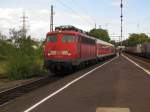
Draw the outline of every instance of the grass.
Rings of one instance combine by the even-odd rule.
[[[6,76],[7,70],[7,64],[6,63],[8,62],[0,60],[0,77],[2,77]]]

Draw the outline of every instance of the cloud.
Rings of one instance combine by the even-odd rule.
[[[34,9],[32,10],[26,10],[27,21],[26,23],[28,30],[28,34],[32,36],[32,38],[40,39],[44,39],[46,34],[49,30],[50,15],[50,11],[46,9]],[[54,16],[54,26],[65,25],[73,25],[77,27],[86,31],[88,31],[93,28],[94,28],[94,21],[90,21],[91,19],[92,18],[85,14],[76,14],[69,12],[61,11],[57,11]],[[14,28],[18,29],[21,28],[22,24],[21,18],[23,10],[22,8],[11,9],[9,8],[0,8],[0,31],[8,35],[9,30],[10,28]],[[104,19],[100,18],[96,18],[97,23],[101,25],[103,27],[101,28],[106,28],[106,23],[108,23],[107,28],[109,29],[109,33],[112,34],[112,33],[120,31],[120,22],[117,21],[119,20],[113,20],[108,18]],[[116,35],[119,34],[118,32]]]
[[[21,12],[21,9],[7,9],[9,8],[4,9],[0,8],[0,22],[1,20],[0,25],[0,30],[5,33],[8,32],[9,27],[10,28],[16,27],[19,22],[17,21],[20,17],[19,16]]]
[[[43,9],[41,10],[26,10],[25,13],[26,11],[27,20],[26,24],[28,29],[29,29],[28,32],[31,36],[38,39],[39,38],[44,38],[46,34],[49,30],[50,13],[49,10]],[[21,16],[22,16],[23,9],[20,8],[16,9],[12,9],[6,8],[4,9],[0,8],[0,27],[0,31],[6,33],[4,34],[8,34],[8,32],[10,28],[14,28],[18,29],[21,28],[22,24]],[[64,24],[64,25],[66,24],[70,25],[74,25],[80,28],[85,30],[89,30],[91,28],[91,24],[88,24],[86,20],[89,20],[89,17],[86,15],[82,15],[82,17],[79,16],[75,14],[68,12],[64,12],[58,11],[60,12],[55,13],[54,18],[54,25],[56,26]],[[94,22],[93,25],[94,27]]]

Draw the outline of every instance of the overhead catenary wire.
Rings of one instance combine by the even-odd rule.
[[[58,2],[64,7],[68,9],[73,13],[79,17],[85,22],[86,20],[86,24],[87,22],[89,25],[93,25],[95,23],[89,20],[85,17],[81,15],[69,6],[67,5],[63,2],[61,0],[57,0],[57,2]]]
[[[96,22],[94,18],[90,16],[89,16],[89,12],[85,9],[85,6],[84,8],[80,6],[77,2],[74,1],[76,0],[70,0],[75,4],[77,4],[75,5],[83,11],[81,12],[83,12],[87,15],[90,17],[93,22]]]

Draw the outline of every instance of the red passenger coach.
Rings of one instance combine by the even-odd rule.
[[[63,70],[64,71],[69,69],[73,69],[73,67],[79,67],[79,66],[94,60],[97,60],[101,55],[106,56],[110,55],[112,52],[110,48],[113,46],[109,44],[99,40],[93,37],[91,37],[82,32],[83,31],[76,28],[72,26],[59,26],[61,27],[56,27],[55,31],[47,33],[47,36],[45,41],[44,50],[44,66],[52,72],[55,72]]]
[[[97,39],[97,57],[100,59],[106,57],[115,55],[115,46],[107,42]]]

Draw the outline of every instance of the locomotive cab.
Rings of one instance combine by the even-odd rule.
[[[52,72],[53,69],[54,70],[66,67],[68,67],[74,64],[74,66],[77,62],[78,54],[78,43],[79,39],[77,35],[70,31],[65,31],[63,32],[54,32],[48,33],[46,38],[44,52],[44,56],[45,60],[44,64],[46,68],[50,68]]]

